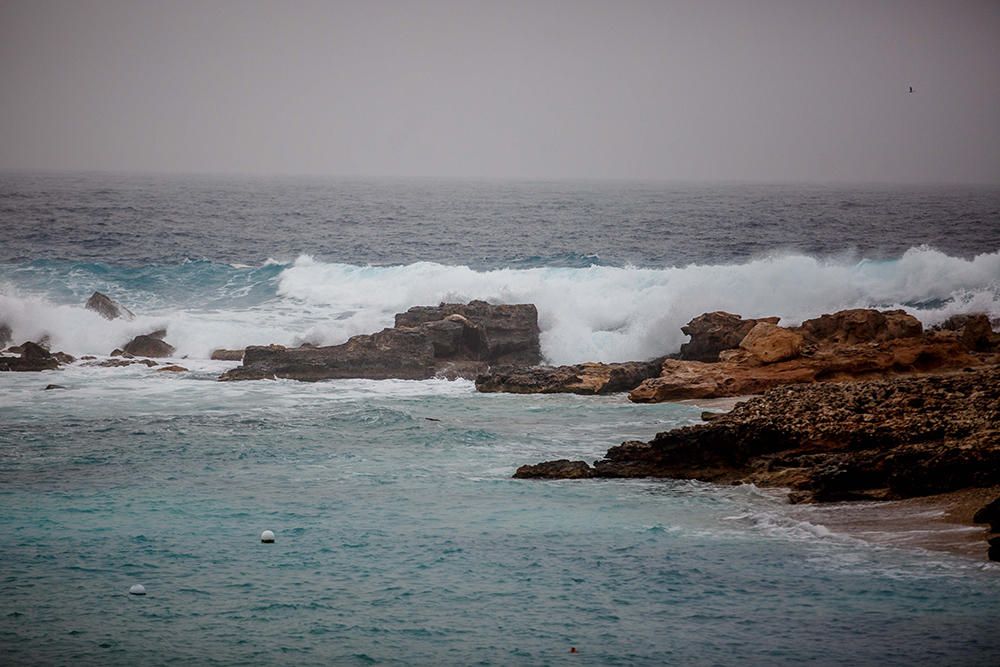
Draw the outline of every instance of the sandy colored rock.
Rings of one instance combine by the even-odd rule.
[[[796,332],[767,322],[758,322],[740,343],[739,347],[749,352],[757,359],[764,363],[773,363],[795,358],[801,354],[804,341],[802,336]]]

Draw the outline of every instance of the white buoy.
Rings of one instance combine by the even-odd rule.
[[[132,596],[133,595],[141,596],[146,594],[146,588],[141,584],[135,584],[130,587],[129,592]]]
[[[262,543],[274,543],[275,539],[274,533],[270,530],[264,530],[261,534],[260,538]]]

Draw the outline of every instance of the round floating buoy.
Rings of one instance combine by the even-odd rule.
[[[129,592],[132,596],[133,595],[141,596],[146,594],[146,588],[141,584],[135,584],[130,587]]]
[[[275,539],[274,533],[270,530],[266,530],[261,533],[260,538],[262,543],[274,543]]]

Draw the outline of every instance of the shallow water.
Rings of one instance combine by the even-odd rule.
[[[563,664],[997,664],[1000,660],[1000,570],[985,561],[923,550],[905,542],[875,543],[840,533],[787,506],[778,492],[663,480],[536,482],[509,478],[518,465],[556,458],[596,459],[614,444],[699,420],[700,404],[632,405],[623,397],[479,395],[468,381],[215,382],[218,373],[236,364],[206,360],[213,347],[308,340],[331,343],[387,325],[398,310],[445,299],[538,303],[544,353],[553,361],[632,358],[675,350],[686,318],[712,308],[798,319],[848,305],[902,305],[929,323],[973,306],[1000,317],[1000,199],[995,191],[927,191],[768,187],[686,188],[633,184],[398,184],[235,181],[8,175],[0,176],[0,314],[19,340],[49,334],[55,349],[104,355],[136,334],[164,325],[187,373],[71,366],[62,371],[0,375],[0,662],[19,664]],[[138,313],[135,322],[108,322],[79,306],[94,288],[106,291]],[[263,529],[276,531],[275,545],[258,542]],[[145,598],[127,595],[134,582],[146,585]]]

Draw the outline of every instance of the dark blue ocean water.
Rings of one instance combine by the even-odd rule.
[[[0,316],[19,340],[49,335],[54,347],[102,356],[131,336],[163,325],[188,373],[72,366],[57,372],[0,375],[0,645],[4,664],[891,664],[997,664],[1000,660],[1000,570],[980,559],[924,550],[913,539],[881,539],[826,528],[819,517],[790,508],[776,491],[661,481],[531,483],[509,479],[518,464],[557,457],[596,459],[611,445],[698,420],[700,405],[631,405],[622,397],[482,395],[466,382],[214,382],[227,363],[207,359],[213,347],[307,340],[330,343],[391,323],[392,314],[413,305],[474,298],[539,304],[544,353],[553,361],[635,358],[671,351],[683,340],[678,327],[694,314],[717,308],[796,319],[851,305],[899,305],[930,323],[958,310],[979,309],[1000,316],[1000,191],[609,183],[525,183],[385,182],[2,174],[0,180]],[[137,313],[136,321],[106,322],[80,306],[94,288],[108,292]],[[257,541],[264,528],[277,532],[274,546]],[[148,596],[128,596],[132,583],[144,583]],[[55,381],[67,390],[41,391]]]

